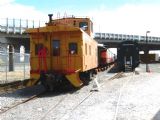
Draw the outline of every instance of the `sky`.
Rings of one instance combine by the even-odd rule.
[[[54,14],[54,18],[57,18],[57,14],[60,14],[60,16],[68,15],[81,16],[87,16],[91,18],[94,24],[94,32],[116,33],[129,34],[141,35],[145,35],[146,31],[152,31],[148,34],[151,36],[160,36],[160,19],[159,15],[160,9],[160,1],[158,0],[0,0],[0,19],[3,18],[7,18],[26,19],[33,20],[48,21],[48,16],[49,12]]]

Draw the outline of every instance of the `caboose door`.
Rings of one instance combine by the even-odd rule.
[[[60,61],[60,40],[56,39],[55,39],[51,41],[51,52],[52,56],[51,59],[52,57],[51,62],[51,69],[54,71],[59,71],[60,69],[61,64]]]

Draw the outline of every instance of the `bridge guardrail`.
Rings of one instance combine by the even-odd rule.
[[[95,33],[95,36],[94,34],[95,39],[99,39],[114,40],[132,40],[140,42],[145,42],[146,40],[146,36],[133,35],[121,34],[106,33]],[[158,37],[148,36],[148,42],[155,42],[153,43],[157,42],[160,42],[160,37]]]
[[[44,26],[46,22],[44,21],[38,21],[30,20],[14,19],[13,19],[4,18],[0,19],[0,32],[3,32],[9,34],[7,33],[11,33],[15,34],[18,33],[22,34],[25,30],[25,29],[30,28],[35,28]]]

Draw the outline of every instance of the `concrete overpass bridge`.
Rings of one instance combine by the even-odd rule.
[[[44,26],[46,22],[42,21],[25,20],[19,19],[10,19],[6,18],[4,19],[0,19],[0,51],[3,48],[7,48],[7,46],[12,47],[12,50],[13,48],[15,52],[19,52],[20,51],[20,47],[23,46],[24,46],[26,52],[29,53],[30,45],[29,40],[29,36],[26,34],[24,34],[24,31],[29,28],[35,28]]]
[[[0,45],[4,47],[5,46],[9,46],[7,45],[14,47],[15,51],[15,52],[19,52],[20,48],[20,46],[24,46],[25,47],[25,51],[29,53],[30,44],[29,43],[29,36],[26,34],[24,34],[25,29],[30,28],[35,28],[44,26],[46,22],[42,21],[36,21],[17,19],[11,19],[5,18],[7,19],[0,19]],[[140,47],[141,50],[144,51],[147,49],[152,50],[160,50],[160,37],[148,36],[147,39],[147,43],[146,40],[146,36],[132,35],[123,34],[105,33],[95,33],[94,38],[100,43],[102,43],[106,45],[110,48],[116,48],[119,43],[126,40],[131,40],[136,41],[139,43]]]
[[[131,35],[123,34],[106,33],[105,33],[95,33],[95,35],[94,35],[96,40],[100,43],[102,43],[106,45],[110,48],[117,48],[118,44],[123,41],[128,40],[137,41],[140,46],[140,50],[143,51],[147,50],[145,49],[152,50],[160,50],[160,37],[148,36]]]
[[[6,49],[8,47],[14,47],[11,49],[14,49],[14,52],[20,52],[20,47],[23,46],[25,47],[25,51],[28,53],[29,53],[30,45],[29,40],[29,36],[26,34],[8,34],[1,32],[0,33],[0,48],[1,52],[2,50],[1,51],[2,47]]]
[[[8,69],[9,71],[13,71],[14,69],[14,58],[15,54],[13,53],[19,53],[20,51],[21,46],[23,46],[24,49],[25,47],[25,53],[29,53],[30,49],[30,45],[29,36],[26,34],[24,34],[25,29],[30,28],[35,28],[40,27],[45,25],[45,22],[39,21],[34,21],[18,19],[11,19],[5,18],[7,19],[0,19],[0,57],[2,57],[4,58],[4,56],[6,57],[5,59],[9,61],[6,61],[6,67],[8,64],[9,68]],[[25,56],[24,53],[23,56]],[[1,61],[2,58],[0,58]]]

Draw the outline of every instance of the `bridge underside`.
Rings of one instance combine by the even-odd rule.
[[[138,42],[138,43],[140,47],[140,51],[145,51],[146,49],[153,50],[160,50],[160,44],[158,43],[146,43],[145,41],[143,42]],[[95,39],[97,42],[105,45],[109,48],[117,48],[118,44],[121,42],[123,41],[118,40],[120,41],[115,40],[111,40],[101,39]]]
[[[24,34],[10,34],[0,33],[0,45],[4,47],[9,45],[13,45],[15,52],[19,52],[20,51],[20,47],[23,46],[25,47],[25,52],[28,53],[29,53],[30,49],[30,40],[28,35]],[[141,51],[145,51],[146,49],[151,50],[160,50],[160,43],[152,42],[148,42],[147,45],[145,41],[141,41],[137,43],[140,45],[140,49]],[[112,39],[114,40],[102,39],[94,39],[99,43],[105,44],[108,48],[117,48],[118,44],[123,41],[121,40],[116,40]]]
[[[20,52],[20,47],[23,46],[24,46],[26,54],[27,53],[29,53],[30,49],[30,41],[28,36],[26,35],[13,35],[9,34],[9,35],[1,33],[0,34],[0,43],[1,47],[4,47],[4,49],[8,47],[6,46],[12,45],[14,47],[14,51],[16,52]]]

